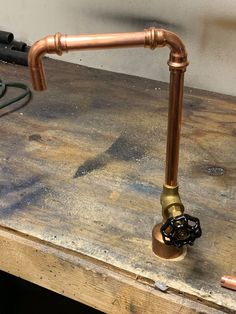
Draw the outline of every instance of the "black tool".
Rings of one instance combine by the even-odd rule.
[[[13,41],[14,37],[13,33],[4,31],[0,31],[0,43],[10,44]]]

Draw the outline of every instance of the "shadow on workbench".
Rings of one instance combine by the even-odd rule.
[[[21,279],[0,271],[0,314],[29,314],[56,313],[58,314],[63,313],[67,313],[74,314],[72,313],[87,314],[102,314],[102,312],[94,309],[75,301],[48,290]]]

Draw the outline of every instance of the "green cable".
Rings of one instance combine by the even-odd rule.
[[[29,100],[31,96],[31,92],[28,86],[25,84],[19,82],[5,83],[0,80],[0,98],[2,98],[5,94],[8,87],[18,88],[19,89],[23,90],[25,91],[18,96],[9,100],[3,101],[5,102],[0,103],[0,109],[1,109],[17,102],[22,99],[27,97],[27,100]]]

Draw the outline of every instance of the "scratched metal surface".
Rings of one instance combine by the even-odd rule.
[[[224,274],[236,274],[235,220],[236,134],[236,98],[196,90],[186,89],[184,104],[184,121],[182,131],[180,163],[180,192],[187,212],[200,218],[204,234],[188,252],[187,256],[181,261],[171,262],[156,258],[151,251],[151,231],[154,223],[161,220],[159,200],[164,173],[168,91],[167,84],[141,78],[93,69],[56,61],[47,60],[46,67],[49,89],[43,93],[35,93],[31,104],[9,115],[2,111],[0,129],[0,188],[1,197],[0,224],[56,244],[88,255],[121,268],[164,283],[183,292],[187,292],[236,310],[235,293],[219,287],[219,279]],[[27,68],[19,66],[0,64],[1,78],[8,81],[17,80],[29,81]]]

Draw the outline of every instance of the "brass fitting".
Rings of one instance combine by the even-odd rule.
[[[180,196],[178,190],[178,186],[170,186],[164,183],[162,193],[160,198],[160,202],[162,207],[162,213],[163,219],[162,223],[155,225],[152,232],[152,244],[153,252],[160,257],[167,259],[173,259],[178,257],[184,253],[183,248],[177,248],[173,246],[168,246],[164,243],[162,235],[160,231],[161,227],[166,221],[168,219],[172,217],[176,217],[183,214],[184,210],[184,205],[182,204]]]
[[[178,186],[170,186],[165,184],[162,191],[160,202],[161,200],[162,209],[163,221],[160,223],[154,226],[152,234],[152,244],[153,252],[157,255],[164,258],[168,259],[172,259],[178,257],[184,253],[184,249],[183,246],[188,245],[193,245],[194,241],[201,236],[202,232],[199,219],[184,213],[184,207],[181,201],[178,191]]]
[[[170,186],[165,184],[164,186],[163,184],[163,190],[161,196],[160,201],[162,208],[162,213],[164,220],[166,220],[171,217],[175,217],[184,213],[184,206],[181,201],[178,190],[178,186]]]

